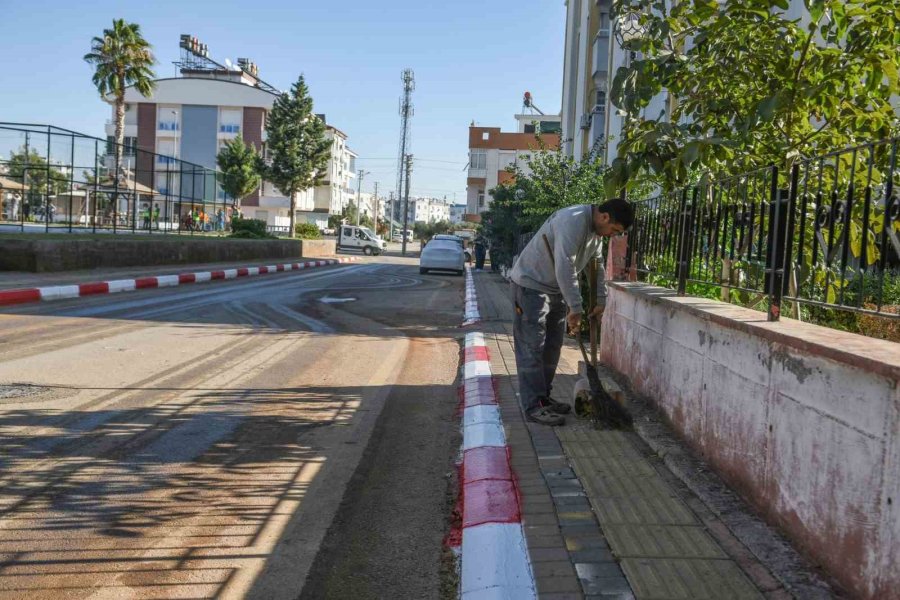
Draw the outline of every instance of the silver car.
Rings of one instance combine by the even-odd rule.
[[[460,244],[454,241],[448,240],[431,240],[422,251],[420,257],[420,273],[424,274],[432,270],[438,270],[453,271],[458,275],[462,275],[464,271],[465,257],[463,250]]]

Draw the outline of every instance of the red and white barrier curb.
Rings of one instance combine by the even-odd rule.
[[[299,270],[358,261],[357,257],[344,257],[336,259],[325,259],[295,263],[287,263],[268,266],[250,267],[137,278],[133,279],[102,281],[68,285],[8,290],[0,290],[0,306],[83,297],[93,295],[119,293],[142,289],[161,288],[218,280],[225,280],[243,277]]]
[[[471,332],[466,335],[463,353],[463,460],[461,472],[462,502],[462,540],[461,599],[466,600],[525,600],[535,598],[535,586],[521,519],[520,501],[516,482],[512,471],[487,347],[482,332]],[[470,293],[477,314],[477,301],[471,271],[467,271],[467,305]]]
[[[471,265],[466,265],[465,313],[463,325],[465,326],[480,321],[481,317],[479,312],[477,299],[474,280],[471,275],[472,271]]]

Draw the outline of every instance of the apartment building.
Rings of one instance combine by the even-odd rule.
[[[607,128],[609,115],[608,98],[610,75],[619,64],[613,65],[611,60],[614,54],[611,16],[612,0],[567,0],[567,6],[561,122],[564,154],[579,160],[592,154],[603,154],[609,139]]]
[[[509,181],[512,177],[505,169],[512,165],[519,165],[527,169],[525,159],[540,148],[540,144],[535,136],[539,136],[547,149],[558,149],[560,141],[560,115],[524,114],[516,114],[515,118],[517,122],[517,132],[504,132],[498,127],[484,127],[473,124],[469,128],[469,162],[467,182],[467,215],[478,215],[490,207],[490,191],[499,184]]]
[[[239,59],[236,65],[227,60],[224,65],[211,60],[202,43],[199,50],[182,37],[182,57],[178,77],[157,79],[155,90],[148,99],[130,87],[126,89],[125,156],[124,167],[134,172],[137,180],[159,192],[153,202],[170,204],[164,214],[192,210],[189,205],[177,202],[180,195],[202,198],[207,202],[223,202],[225,193],[206,177],[200,179],[185,171],[185,165],[175,159],[216,170],[216,156],[227,142],[238,137],[264,154],[267,138],[265,128],[267,116],[280,92],[260,79],[257,66],[247,59]],[[327,167],[326,180],[321,186],[298,193],[296,198],[297,220],[325,224],[328,214],[339,214],[352,186],[355,155],[347,144],[347,134],[329,124],[325,134],[332,142],[332,154]],[[242,200],[241,209],[246,217],[264,220],[271,226],[285,226],[289,219],[290,199],[269,182],[263,182],[259,189]],[[106,131],[109,140],[114,135],[115,125],[112,119],[107,122]],[[146,151],[135,156],[134,148]]]

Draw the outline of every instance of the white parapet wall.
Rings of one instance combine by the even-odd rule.
[[[800,550],[826,569],[854,598],[900,599],[900,345],[791,320],[769,323],[763,313],[707,299],[679,297],[669,290],[636,283],[612,283],[602,326],[601,360],[628,377],[636,390],[652,398],[678,433],[769,521],[786,533]]]

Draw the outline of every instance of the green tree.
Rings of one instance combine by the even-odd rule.
[[[102,37],[93,37],[91,44],[91,51],[84,56],[84,60],[95,67],[92,80],[102,98],[113,97],[116,115],[115,124],[115,142],[116,172],[121,164],[124,144],[125,94],[127,86],[133,86],[143,97],[150,97],[155,87],[155,74],[152,68],[155,63],[151,45],[143,37],[138,24],[128,23],[123,19],[114,19],[112,29],[104,29]]]
[[[224,192],[234,200],[239,207],[243,198],[249,195],[259,188],[261,180],[260,173],[264,166],[254,146],[245,144],[240,136],[227,142],[217,156],[216,161],[222,175],[220,183]]]
[[[357,223],[357,217],[358,209],[354,201],[350,200],[344,208],[342,212],[342,217],[347,224],[354,225]],[[375,225],[373,219],[368,214],[364,214],[359,217],[359,226],[371,228]]]
[[[29,187],[24,193],[24,197],[33,210],[40,204],[43,196],[56,194],[67,190],[69,185],[69,177],[60,170],[50,166],[46,159],[37,152],[32,150],[27,151],[23,148],[17,152],[11,153],[7,165],[6,176]]]
[[[610,99],[626,116],[626,125],[609,182],[613,193],[635,177],[656,176],[664,189],[673,189],[699,177],[720,177],[775,163],[786,172],[797,158],[887,137],[898,128],[898,118],[889,101],[900,92],[897,67],[900,62],[900,38],[896,0],[804,0],[810,19],[792,20],[786,16],[789,0],[699,0],[670,3],[664,0],[615,0],[615,12],[637,14],[646,34],[625,45],[639,57],[615,73]],[[652,99],[666,89],[671,100],[663,115],[644,114]]]
[[[266,127],[268,137],[267,146],[270,161],[265,170],[265,177],[290,198],[290,236],[295,236],[296,200],[297,193],[320,184],[324,181],[332,142],[325,137],[325,124],[313,111],[313,102],[302,74],[289,92],[283,94],[277,98],[268,116]]]

